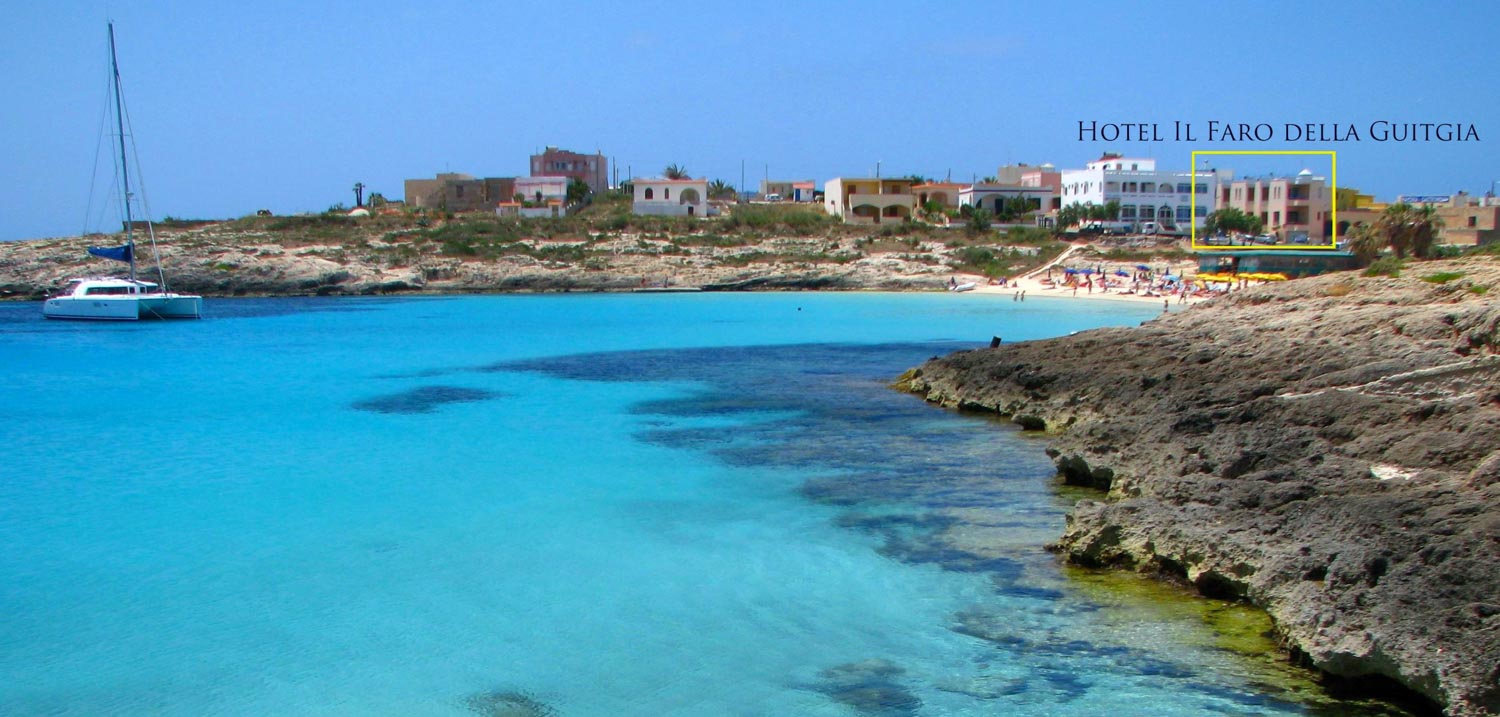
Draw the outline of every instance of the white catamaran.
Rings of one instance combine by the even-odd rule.
[[[201,296],[172,293],[168,291],[157,252],[153,227],[148,218],[145,223],[160,284],[136,279],[135,222],[132,218],[130,180],[126,148],[123,103],[112,22],[109,29],[111,84],[119,146],[126,242],[120,247],[91,247],[87,250],[92,255],[129,263],[129,278],[97,277],[73,279],[58,293],[46,299],[42,311],[46,318],[96,320],[133,320],[155,318],[201,318],[202,300]]]

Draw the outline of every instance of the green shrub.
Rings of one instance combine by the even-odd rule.
[[[1439,272],[1433,274],[1421,277],[1422,281],[1435,284],[1445,284],[1449,282],[1460,278],[1464,275],[1463,272]]]
[[[1375,261],[1365,270],[1364,275],[1368,277],[1385,276],[1395,278],[1400,276],[1400,273],[1404,266],[1404,261],[1393,257],[1385,257]]]

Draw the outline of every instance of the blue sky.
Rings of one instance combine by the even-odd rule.
[[[1492,3],[1287,3],[949,2],[933,8],[914,2],[695,3],[219,2],[7,2],[0,32],[0,129],[0,239],[69,235],[104,225],[85,217],[106,84],[105,19],[115,19],[127,98],[154,216],[221,218],[267,209],[286,214],[353,202],[353,183],[399,198],[403,179],[456,170],[480,176],[525,175],[527,155],[546,145],[604,153],[639,175],[657,174],[669,162],[715,179],[756,185],[761,177],[827,179],[833,176],[912,173],[965,180],[1012,161],[1078,167],[1107,149],[1157,158],[1163,168],[1185,169],[1191,149],[1336,149],[1340,182],[1388,199],[1400,194],[1484,193],[1499,176],[1500,90],[1492,41],[1500,6]],[[1147,143],[1078,141],[1078,120],[1173,123],[1241,122],[1354,124],[1360,132],[1378,120],[1473,123],[1480,143]],[[1242,174],[1301,169],[1294,162],[1221,162]]]

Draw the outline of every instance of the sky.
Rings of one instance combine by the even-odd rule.
[[[913,174],[965,182],[1018,162],[1078,169],[1107,150],[1157,159],[1160,169],[1187,169],[1191,150],[1336,150],[1339,182],[1387,200],[1401,194],[1486,193],[1500,176],[1500,76],[1491,37],[1500,20],[1500,3],[1254,3],[978,2],[659,3],[655,2],[486,3],[428,2],[112,2],[0,0],[0,234],[0,240],[74,235],[107,227],[99,212],[113,164],[98,152],[107,93],[107,20],[115,23],[126,100],[152,217],[231,218],[266,209],[283,215],[354,204],[353,184],[399,199],[405,180],[451,171],[481,176],[526,175],[529,155],[549,145],[610,156],[620,175],[655,176],[668,164],[682,164],[691,174],[756,188],[762,178],[797,179]],[[1368,131],[1373,121],[1472,124],[1479,141],[1375,142]],[[1155,123],[1165,142],[1079,137],[1079,123]],[[1309,163],[1295,157],[1215,159],[1238,174],[1295,173]],[[1286,141],[1286,123],[1354,126],[1362,141]],[[1272,125],[1272,141],[1207,141],[1208,121]],[[1196,142],[1170,141],[1174,121],[1195,126]]]

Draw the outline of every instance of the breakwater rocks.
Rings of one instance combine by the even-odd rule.
[[[903,376],[897,385],[948,407],[1000,413],[1027,427],[1052,433],[1050,451],[1065,482],[1102,488],[1108,494],[1076,504],[1056,548],[1073,563],[1155,571],[1189,582],[1206,595],[1246,600],[1267,609],[1292,655],[1363,690],[1400,685],[1458,716],[1500,713],[1500,354],[1500,261],[1473,258],[1410,265],[1400,278],[1335,274],[1244,291],[1128,329],[1104,329],[1048,340],[963,352],[931,361]]]

